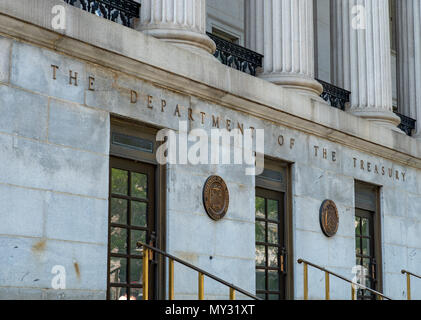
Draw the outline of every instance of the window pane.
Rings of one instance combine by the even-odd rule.
[[[356,246],[356,253],[357,255],[361,254],[361,238],[357,237],[356,237],[355,241],[357,242],[355,242]]]
[[[265,271],[263,270],[256,270],[256,290],[264,290],[266,289],[265,284]]]
[[[268,223],[268,241],[269,243],[278,244],[279,242],[278,228],[278,224]]]
[[[260,197],[256,197],[256,217],[264,219],[265,217],[265,199]]]
[[[127,230],[122,228],[118,228],[112,227],[111,230],[111,253],[115,253],[126,254],[127,252]]]
[[[265,222],[256,222],[256,226],[255,224],[256,230],[256,242],[266,242],[265,239]]]
[[[110,300],[127,300],[127,290],[126,288],[112,287],[110,289]]]
[[[279,290],[279,275],[278,271],[268,271],[268,282],[269,288],[267,289],[277,291]]]
[[[131,204],[132,215],[131,216],[131,225],[134,226],[146,227],[147,225],[147,204],[142,202],[134,201],[132,201]]]
[[[131,288],[130,291],[130,300],[143,300],[143,289],[139,288]]]
[[[126,283],[127,267],[127,259],[123,258],[111,257],[110,260],[110,283]]]
[[[367,274],[370,274],[368,273],[370,269],[370,259],[366,258],[365,258],[361,260],[363,261],[363,265],[367,270]]]
[[[134,255],[140,255],[141,253],[140,249],[137,249],[136,247],[136,243],[139,241],[146,243],[146,231],[131,230],[131,254]]]
[[[363,218],[361,219],[362,227],[362,235],[365,236],[370,236],[369,231],[369,220],[365,218]]]
[[[256,265],[259,266],[265,266],[266,264],[265,246],[261,246],[257,245],[256,248]]]
[[[276,247],[268,247],[268,261],[269,267],[278,267],[278,259],[279,257],[278,252],[278,248]]]
[[[128,195],[128,172],[123,170],[112,168],[112,193],[116,194],[127,195]]]
[[[278,204],[279,202],[275,200],[269,200],[268,198],[268,219],[278,221],[279,217]]]
[[[362,241],[362,251],[363,255],[368,255],[366,256],[370,255],[370,240],[368,239],[363,238]]]
[[[122,224],[127,224],[127,200],[122,199],[112,198],[111,201],[111,223]]]
[[[269,300],[280,300],[279,295],[275,294],[269,294],[268,299]]]
[[[147,199],[147,175],[133,172],[131,178],[131,195],[132,197],[143,198]]]
[[[142,284],[143,264],[143,260],[141,259],[130,259],[130,283],[131,285],[136,284]]]
[[[355,234],[358,236],[362,235],[361,234],[360,223],[360,219],[361,218],[357,217],[355,219]]]

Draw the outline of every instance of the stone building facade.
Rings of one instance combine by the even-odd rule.
[[[142,298],[142,261],[136,241],[146,242],[264,299],[304,299],[303,266],[296,261],[302,259],[353,280],[359,265],[366,267],[366,285],[392,299],[407,299],[406,278],[401,269],[421,275],[421,143],[418,138],[421,106],[421,1],[351,0],[283,0],[189,1],[140,0],[140,13],[127,28],[124,14],[112,22],[103,18],[101,9],[81,10],[79,1],[43,0],[4,0],[0,2],[0,222],[0,299],[120,299],[129,296]],[[244,133],[249,129],[255,136],[263,129],[264,147],[264,172],[257,176],[245,174],[248,164],[158,163],[156,156],[163,141],[157,138],[162,129],[171,129],[179,141],[197,128],[208,134],[215,128]],[[202,191],[209,176],[222,177],[230,195],[225,217],[217,222],[206,214]],[[156,255],[151,263],[150,290],[152,298],[168,299],[168,263]],[[175,299],[197,298],[197,272],[175,264]],[[321,229],[320,209],[325,199],[334,201],[339,219],[337,233],[329,238]],[[254,58],[262,57],[262,65],[256,69],[242,60],[240,67],[214,54],[225,49],[220,43]],[[324,299],[324,272],[309,266],[309,299]],[[332,276],[330,282],[330,299],[351,299],[351,285]],[[209,299],[228,299],[229,289],[205,277],[205,296]],[[413,299],[421,299],[421,284],[413,279],[411,293]],[[406,133],[396,127],[404,121]],[[185,141],[189,149],[195,141]],[[349,101],[340,100],[349,93]]]

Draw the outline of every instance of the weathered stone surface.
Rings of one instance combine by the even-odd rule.
[[[30,187],[85,195],[104,199],[108,198],[108,158],[90,153],[41,143],[10,136],[0,135],[0,159],[1,163],[7,163],[7,166],[0,166],[0,181],[6,183]]]
[[[63,103],[56,100],[51,100],[50,104],[48,134],[48,141],[57,144],[63,145],[94,152],[105,154],[109,154],[109,138],[110,132],[109,121],[109,117],[108,113],[102,112],[87,108],[74,104]]]
[[[12,44],[12,40],[2,37],[0,37],[0,82],[8,82],[9,80],[10,57],[10,52]]]
[[[3,203],[0,207],[0,234],[17,235],[35,237],[41,237],[43,232],[44,220],[43,212],[45,205],[45,199],[46,193],[41,191],[15,187],[13,186],[0,184],[0,203]]]
[[[0,300],[39,300],[43,299],[43,293],[41,289],[37,289],[21,287],[17,288],[11,287],[0,287]]]
[[[12,62],[10,83],[16,86],[51,96],[79,103],[83,103],[84,97],[84,92],[87,88],[88,81],[86,73],[85,65],[77,60],[68,58],[48,50],[16,42],[13,47],[12,54]],[[74,79],[70,85],[70,71],[72,71],[72,77],[77,75],[77,87]],[[56,80],[53,79],[53,65],[60,67],[56,71]]]
[[[45,227],[46,237],[54,239],[94,243],[107,245],[108,237],[108,201],[61,194],[49,193],[45,204],[46,208],[45,219]]]
[[[86,244],[74,242],[49,240],[41,238],[16,238],[0,236],[0,248],[6,258],[5,262],[8,267],[2,268],[0,275],[1,286],[21,287],[44,288],[52,288],[52,281],[55,274],[52,274],[52,268],[57,265],[64,267],[66,272],[66,289],[99,290],[105,290],[107,281],[103,281],[107,266],[107,245],[100,245]]]
[[[7,234],[0,242],[0,252],[6,252],[6,268],[0,268],[0,284],[11,288],[0,287],[0,296],[42,297],[52,299],[83,297],[87,299],[105,298],[106,280],[109,114],[136,120],[158,128],[167,127],[178,130],[179,120],[188,120],[188,107],[192,107],[194,120],[189,122],[189,129],[204,128],[208,133],[212,126],[212,114],[220,118],[222,128],[227,120],[265,130],[265,154],[277,160],[292,162],[293,225],[294,253],[290,259],[304,258],[351,278],[355,262],[354,225],[354,180],[360,180],[381,186],[382,249],[385,267],[384,288],[401,298],[405,278],[394,270],[407,266],[412,271],[420,273],[419,254],[421,173],[414,168],[420,150],[413,139],[378,128],[363,120],[223,66],[213,62],[206,64],[197,56],[68,6],[68,27],[59,42],[57,33],[45,33],[52,21],[40,14],[58,1],[46,0],[40,5],[27,0],[2,0],[0,11],[32,22],[31,28],[26,25],[24,38],[41,45],[54,45],[58,52],[16,42],[13,49],[11,83],[14,87],[0,85],[0,109],[5,114],[0,123],[0,158],[0,200],[6,203],[0,211],[0,234]],[[167,247],[170,252],[253,292],[255,288],[254,207],[255,177],[243,175],[244,167],[206,165],[202,166],[169,166],[167,181]],[[216,223],[209,219],[202,206],[202,189],[207,176],[218,173],[227,182],[230,192],[230,208],[225,220]],[[337,236],[329,240],[319,231],[318,212],[321,202],[327,198],[334,200],[339,208],[340,224]],[[69,279],[69,291],[60,292],[30,288],[51,288],[52,264],[65,265]],[[197,298],[197,275],[176,274],[179,286],[177,297]],[[324,276],[322,272],[310,270],[310,298],[323,298]],[[367,163],[406,172],[406,180],[398,180],[367,170]],[[302,266],[294,263],[295,297],[302,297]],[[332,280],[332,297],[350,299],[350,291]],[[206,282],[210,298],[227,297],[227,290]],[[69,69],[78,73],[78,86],[69,85]],[[0,13],[2,33],[13,32],[4,24],[11,21]],[[44,141],[47,130],[47,101],[50,96],[48,143]],[[77,26],[89,22],[94,28],[88,34]],[[130,103],[130,89],[138,92],[137,103]],[[88,89],[88,76],[95,77],[94,92]],[[52,79],[52,64],[59,66],[56,80]],[[354,164],[354,157],[365,162],[364,170]],[[0,58],[8,54],[4,46],[0,46]],[[20,8],[25,5],[35,12],[35,16]],[[148,108],[148,95],[153,96],[152,109]],[[207,112],[204,124],[200,122],[201,112]],[[79,266],[81,277],[76,276],[75,261]],[[180,119],[175,113],[176,104],[180,105]],[[161,111],[161,99],[166,101],[165,111]],[[281,134],[285,140],[282,146],[277,141]],[[314,146],[319,146],[319,157],[315,156]],[[334,150],[337,161],[329,160]],[[11,40],[2,40],[1,44],[9,45]],[[327,160],[321,155],[327,148]],[[0,71],[7,69],[0,62]],[[42,236],[48,238],[43,246]],[[28,266],[34,266],[28,275]]]
[[[40,140],[45,140],[47,132],[47,116],[48,98],[29,93],[25,91],[13,88],[8,86],[0,85],[0,111],[3,115],[0,119],[0,131],[11,134],[15,134],[29,138]]]

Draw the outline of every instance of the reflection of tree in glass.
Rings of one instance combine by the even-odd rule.
[[[132,173],[131,180],[132,181],[131,194],[133,197],[142,198],[146,198],[147,196],[147,176],[143,174],[136,173]]]
[[[125,253],[127,246],[127,232],[125,229],[119,228],[111,228],[111,253]]]
[[[278,239],[278,225],[276,224],[268,223],[268,242],[271,243],[276,244],[279,242]]]
[[[256,217],[261,218],[265,218],[265,199],[260,197],[256,197],[255,204],[256,202]]]
[[[256,232],[256,241],[259,242],[265,242],[265,223],[263,222],[256,222],[255,226]]]
[[[277,267],[278,265],[278,248],[274,247],[269,247],[268,250],[268,256],[269,254],[268,261],[269,267]]]
[[[111,187],[112,193],[117,194],[127,195],[128,194],[127,190],[128,184],[128,172],[123,170],[112,168],[112,189]]]
[[[124,224],[128,223],[127,222],[127,200],[120,199],[116,198],[112,198],[111,201],[111,223]]]
[[[265,247],[263,246],[256,246],[256,264],[259,266],[265,266]]]

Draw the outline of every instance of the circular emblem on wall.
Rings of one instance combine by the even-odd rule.
[[[218,176],[210,176],[205,183],[203,191],[203,200],[205,209],[207,213],[212,219],[217,221],[223,218],[226,214],[228,209],[229,203],[229,193],[226,184],[222,178]]]
[[[331,200],[325,200],[322,204],[320,210],[320,223],[323,233],[328,237],[332,237],[337,233],[339,225],[339,217],[337,208],[335,203]]]

